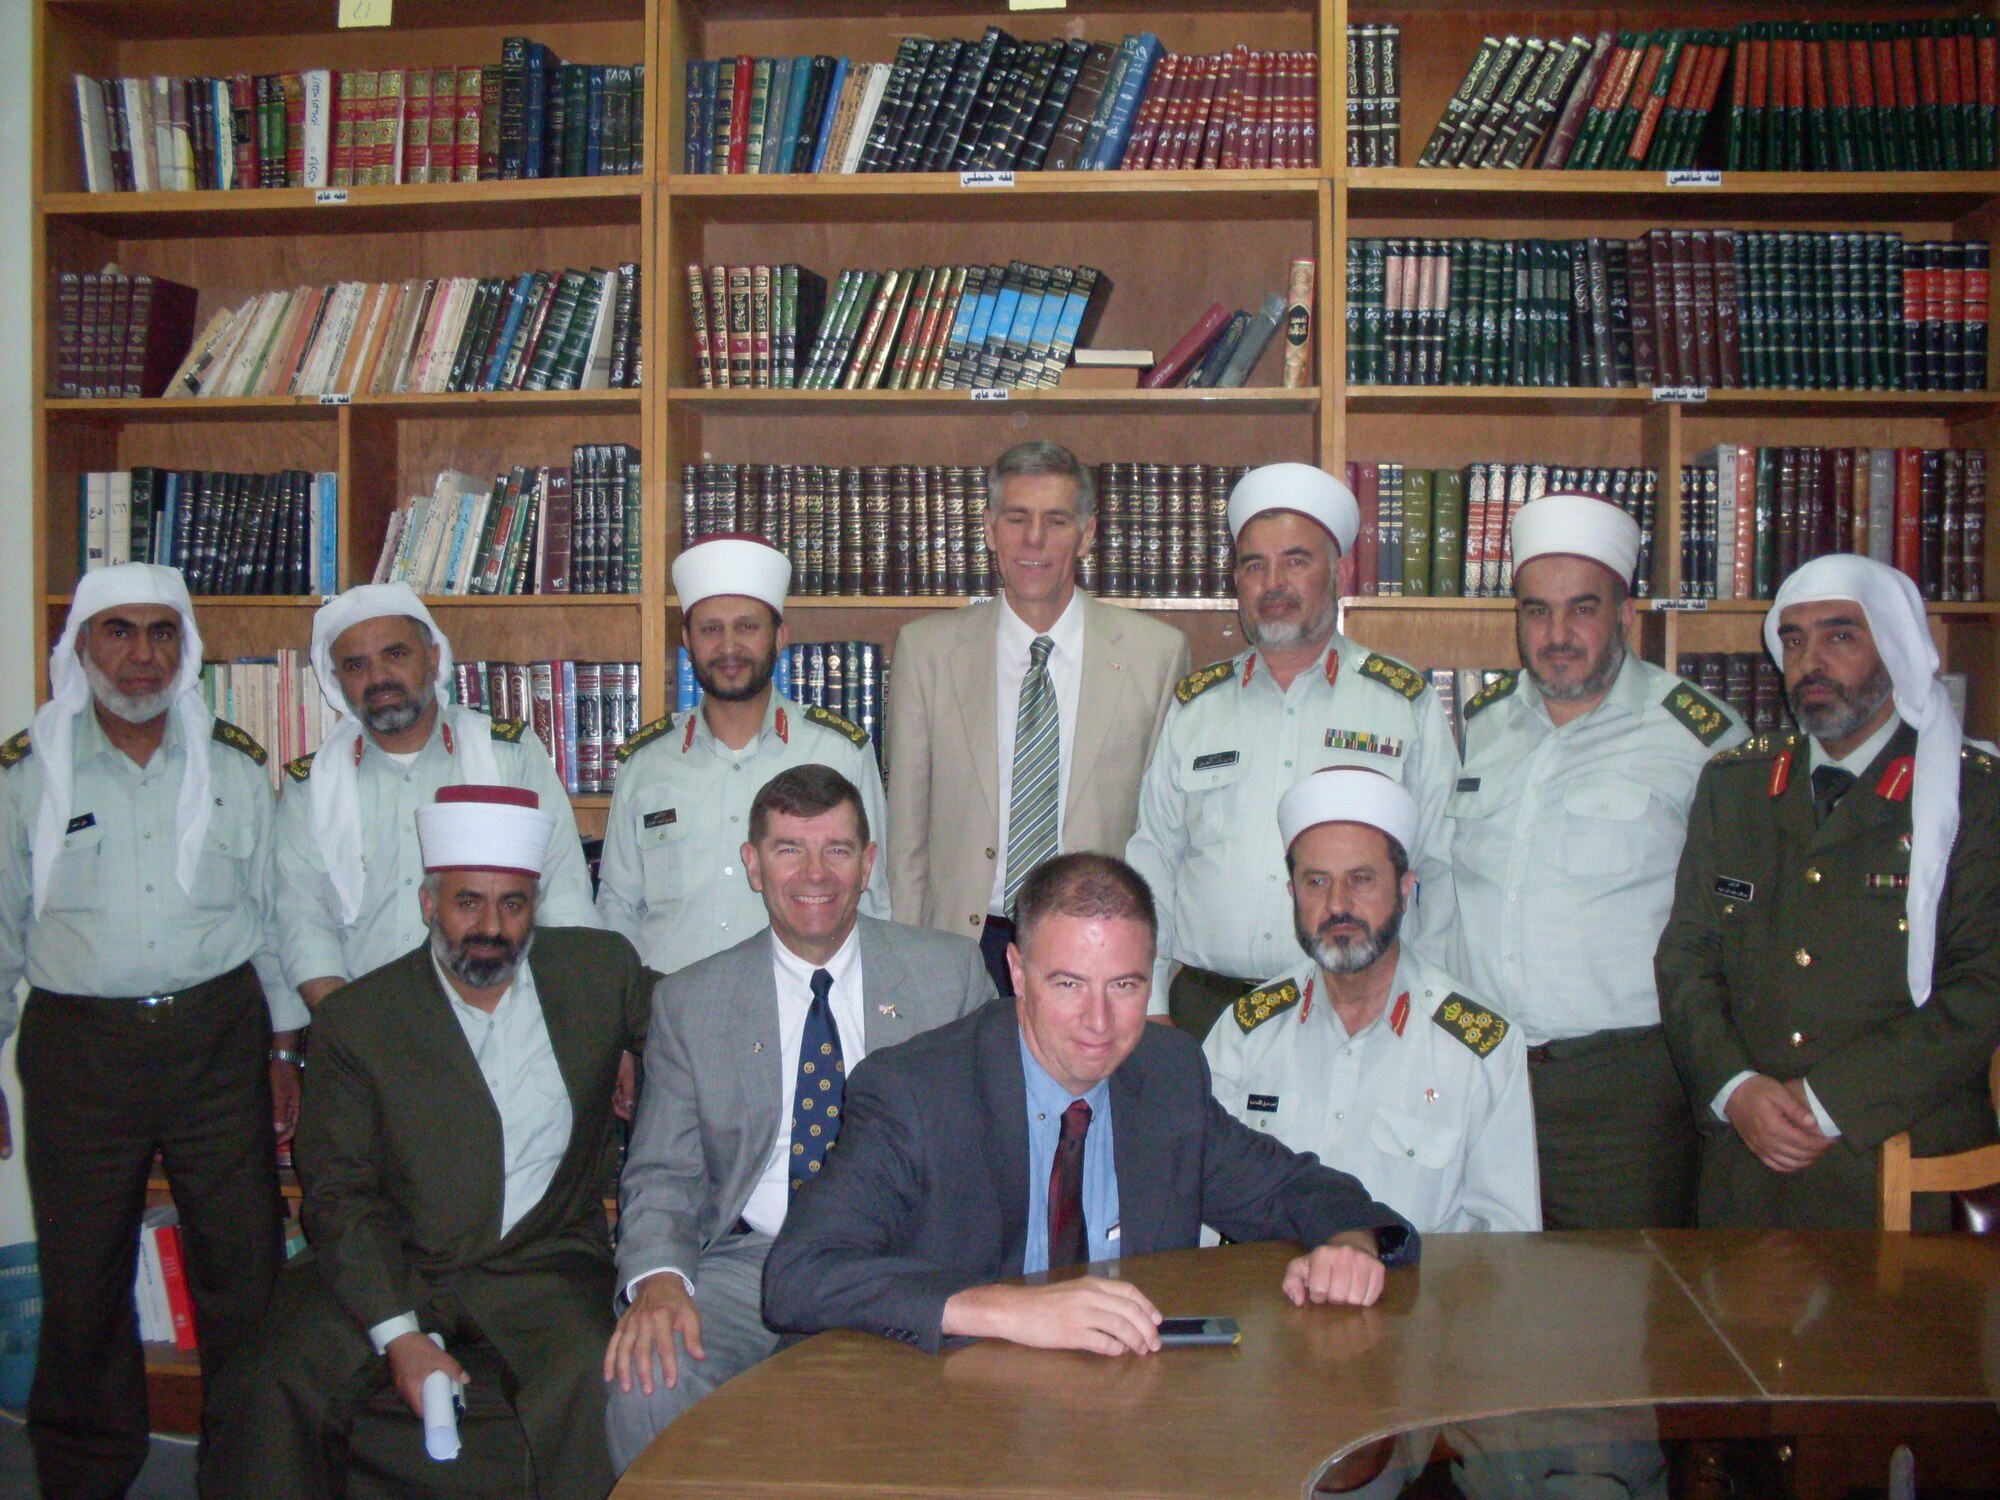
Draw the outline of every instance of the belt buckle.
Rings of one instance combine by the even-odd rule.
[[[136,1002],[142,1017],[149,1020],[157,1020],[171,1015],[173,1008],[178,997],[174,992],[137,997]]]

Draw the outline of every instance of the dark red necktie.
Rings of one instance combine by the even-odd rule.
[[[1050,1271],[1085,1263],[1089,1260],[1082,1190],[1085,1141],[1091,1118],[1090,1106],[1079,1098],[1065,1109],[1050,1178],[1048,1208],[1048,1261]]]

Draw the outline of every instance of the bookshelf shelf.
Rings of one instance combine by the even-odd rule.
[[[819,175],[674,175],[667,180],[672,210],[677,217],[753,221],[759,217],[786,222],[949,216],[951,220],[1012,220],[1021,216],[1023,201],[1034,204],[1037,214],[1053,218],[1211,220],[1296,215],[1310,212],[1326,178],[1320,172],[1292,170],[1220,171],[1177,172],[1041,172],[1016,174],[1010,188],[963,187],[957,174],[926,173]]]
[[[1429,614],[1461,612],[1511,614],[1513,607],[1512,599],[1452,597],[1381,597],[1343,596],[1339,603],[1342,611]]]
[[[1336,175],[1346,183],[1348,210],[1358,219],[1378,217],[1461,219],[1468,216],[1625,218],[1650,213],[1665,214],[1670,222],[1740,220],[1901,222],[1956,220],[1987,206],[2000,192],[2000,172],[1937,172],[1863,173],[1725,172],[1717,187],[1668,187],[1664,172],[1405,168],[1344,168]]]
[[[1702,607],[1689,610],[1687,602],[1675,599],[1655,599],[1641,602],[1640,608],[1666,614],[1751,616],[1761,620],[1769,609],[1771,600],[1738,599],[1695,601]],[[1952,602],[1930,601],[1925,604],[1925,614],[1933,618],[1971,623],[2000,622],[2000,602]]]
[[[1939,392],[1710,389],[1705,401],[1686,404],[1655,402],[1651,390],[1639,388],[1400,386],[1355,386],[1346,388],[1347,407],[1355,412],[1413,414],[1466,412],[1637,415],[1647,410],[1678,406],[1691,420],[1713,415],[1795,417],[1868,415],[1964,421],[2000,413],[2000,392]]]
[[[320,204],[313,189],[120,193],[55,192],[42,195],[39,209],[50,220],[124,239],[203,239],[251,235],[350,234],[474,227],[480,229],[543,228],[589,224],[639,224],[650,187],[639,175],[492,182],[355,187],[344,189],[345,201]]]
[[[337,417],[341,411],[377,411],[405,417],[504,417],[526,415],[592,415],[640,412],[643,402],[640,390],[609,390],[521,392],[358,394],[343,402],[326,402],[315,396],[45,399],[42,406],[50,417],[115,418],[124,422],[234,421],[250,417]]]
[[[1321,404],[1318,388],[1251,387],[1219,390],[1015,390],[1006,392],[1006,399],[974,399],[975,393],[967,390],[867,391],[823,391],[678,388],[668,393],[669,404],[690,411],[802,414],[835,410],[880,411],[902,414],[949,413],[959,416],[970,412],[1001,416],[1024,405],[1047,407],[1059,411],[1095,414],[1174,413],[1180,415],[1266,411],[1311,411]]]
[[[114,33],[126,41],[187,41],[216,38],[257,37],[394,38],[389,30],[339,33],[334,26],[335,10],[320,0],[83,0],[46,0],[49,9]],[[542,0],[485,0],[476,8],[479,24],[497,27],[546,23],[557,10],[566,22],[637,21],[647,13],[647,0],[566,0],[554,7]],[[396,0],[394,33],[464,27],[471,18],[464,0]]]

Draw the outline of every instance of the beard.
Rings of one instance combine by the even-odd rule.
[[[445,935],[441,927],[434,925],[431,930],[431,950],[438,963],[450,974],[474,989],[490,989],[511,981],[519,966],[527,958],[533,943],[533,927],[518,946],[504,939],[468,939],[455,945]]]
[[[363,722],[371,734],[384,735],[398,734],[409,728],[431,709],[435,701],[435,686],[427,681],[413,694],[392,683],[396,696],[371,702],[366,692],[359,712]],[[379,692],[381,685],[368,691]]]
[[[152,693],[135,695],[121,692],[102,669],[86,655],[80,655],[87,681],[97,703],[116,718],[133,725],[148,723],[164,714],[173,703],[179,692],[171,685]]]
[[[772,681],[777,660],[777,648],[775,643],[761,661],[751,664],[745,657],[726,655],[707,664],[694,663],[692,671],[705,696],[724,702],[745,702],[757,698]],[[754,664],[754,669],[742,688],[726,688],[719,685],[712,669],[719,666],[739,667]]]
[[[1289,589],[1273,589],[1262,596],[1258,603],[1290,601],[1300,606],[1300,614],[1291,620],[1266,623],[1254,616],[1249,610],[1239,609],[1239,616],[1246,640],[1253,647],[1282,649],[1330,636],[1335,626],[1337,602],[1331,592],[1324,598],[1317,612],[1308,618],[1303,612],[1303,601],[1296,591]]]
[[[1399,896],[1394,909],[1379,927],[1372,927],[1352,913],[1331,912],[1314,932],[1295,915],[1295,933],[1301,947],[1328,974],[1350,974],[1364,970],[1376,962],[1398,938],[1407,903]],[[1331,927],[1348,923],[1361,927],[1365,935],[1357,938],[1323,936]]]
[[[1557,702],[1571,702],[1598,697],[1608,690],[1615,679],[1627,655],[1627,644],[1622,631],[1614,630],[1585,676],[1571,683],[1551,682],[1538,672],[1517,624],[1517,650],[1527,673],[1544,699]]]
[[[1844,740],[1863,729],[1893,693],[1893,683],[1885,667],[1879,664],[1870,677],[1857,687],[1850,689],[1821,673],[1810,674],[1788,688],[1787,694],[1792,713],[1802,729],[1821,742]],[[1835,701],[1818,708],[1808,709],[1800,706],[1799,695],[1807,686],[1823,686],[1832,692]]]

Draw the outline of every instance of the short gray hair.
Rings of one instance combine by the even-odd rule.
[[[1096,493],[1094,472],[1064,446],[1047,440],[1029,440],[1009,448],[987,469],[988,513],[998,509],[1004,480],[1018,476],[1054,475],[1072,479],[1077,491],[1076,502],[1079,522],[1090,520],[1094,512]]]

